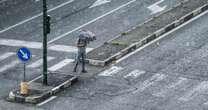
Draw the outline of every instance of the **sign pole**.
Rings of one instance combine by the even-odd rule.
[[[25,83],[26,79],[26,64],[24,62],[24,75],[23,80]]]
[[[47,7],[46,0],[43,0],[43,84],[46,85],[48,84],[47,77],[47,23],[46,25],[47,17]]]
[[[23,79],[20,84],[20,94],[23,95],[28,95],[28,82],[26,82],[26,62],[30,60],[31,56],[30,50],[27,48],[23,47],[21,48],[17,51],[17,55],[19,59],[23,62],[23,67],[24,65],[23,70],[24,74],[23,75]]]

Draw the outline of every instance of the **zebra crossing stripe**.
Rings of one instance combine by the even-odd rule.
[[[52,45],[54,46],[49,46],[48,49],[50,50],[57,51],[70,52],[76,52],[77,51],[77,47],[73,46],[59,45]],[[86,48],[86,52],[88,52],[94,49],[92,48]]]
[[[170,90],[171,90],[176,87],[180,85],[188,80],[187,78],[180,77],[176,82],[168,86],[164,89],[157,93],[153,93],[154,96],[161,97],[165,97],[165,93],[166,95],[169,91]]]
[[[16,53],[10,52],[8,52],[0,56],[0,61],[1,61],[9,57],[10,57]]]
[[[206,91],[208,88],[208,81],[204,81],[202,82],[195,87],[190,91],[189,91],[183,96],[178,99],[181,101],[188,101],[194,98],[195,95],[196,97],[196,95],[201,93],[206,92]]]
[[[16,61],[12,61],[12,62],[8,64],[3,66],[3,67],[0,68],[0,72],[3,72],[9,69],[14,67],[21,62],[18,60],[14,60]]]
[[[29,68],[36,68],[41,66],[43,61],[43,59],[40,59],[27,66]],[[50,61],[56,58],[52,57],[48,57],[48,61]]]
[[[133,70],[133,71],[123,77],[126,78],[131,77],[136,78],[143,74],[145,74],[145,71],[137,70]]]
[[[111,76],[117,73],[123,69],[122,67],[112,66],[111,68],[106,70],[99,74],[99,76]]]
[[[24,40],[7,39],[0,39],[0,45],[10,46],[15,47],[25,47],[33,49],[42,49],[42,43],[40,42],[22,41]],[[50,44],[49,46],[48,44],[48,49],[53,51],[64,52],[75,52],[77,51],[77,47],[73,46],[63,45],[58,45]],[[86,48],[87,53],[88,52],[92,50],[94,48]]]
[[[55,71],[62,68],[70,63],[71,63],[75,60],[71,59],[65,59],[60,62],[52,66],[47,70],[51,71]]]
[[[144,91],[144,90],[152,85],[157,82],[162,80],[166,78],[167,76],[163,74],[157,74],[153,75],[150,79],[145,80],[141,85],[140,84],[137,90],[133,92],[134,94],[140,92]]]

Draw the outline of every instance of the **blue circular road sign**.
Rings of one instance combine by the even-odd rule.
[[[29,61],[31,57],[31,53],[29,49],[24,47],[20,48],[17,52],[17,55],[20,60],[24,62],[28,61],[28,59]]]

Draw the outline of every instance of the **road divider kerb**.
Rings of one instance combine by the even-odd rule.
[[[38,94],[31,95],[25,96],[17,94],[17,93],[15,92],[19,90],[10,91],[9,95],[10,96],[6,99],[11,102],[23,103],[27,103],[36,104],[41,102],[53,96],[58,93],[67,88],[76,82],[79,79],[75,76],[74,76],[69,79],[65,81],[57,86],[52,88],[52,89],[42,92]],[[33,82],[29,83],[29,86],[31,83],[35,83]],[[37,78],[36,80],[38,80]]]
[[[141,40],[132,44],[118,52],[104,60],[95,60],[91,58],[88,59],[89,64],[97,66],[105,66],[112,63],[113,62],[134,51],[144,45],[150,42],[164,34],[168,32],[181,25],[205,11],[208,10],[208,4],[206,4],[193,10],[187,14],[183,16],[178,19],[173,21],[167,25],[160,29],[156,31],[151,34],[150,34]],[[162,15],[167,13],[168,15],[168,12],[180,6],[185,4],[186,3],[182,3],[178,4],[172,8],[163,13],[159,14],[160,15],[155,16],[152,18],[143,23],[138,25],[140,27],[145,24],[146,24],[156,18],[160,17]],[[132,29],[127,31],[126,33],[128,33],[137,28],[135,27]],[[113,39],[115,39],[121,36],[117,36],[117,37]],[[110,42],[112,41],[108,41],[108,43]],[[188,2],[190,1],[185,1]],[[91,51],[92,52],[95,50]]]

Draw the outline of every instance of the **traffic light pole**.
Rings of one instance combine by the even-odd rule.
[[[46,85],[48,84],[47,77],[47,27],[46,29],[47,26],[47,22],[46,24],[47,18],[47,5],[46,0],[43,0],[43,84]]]

